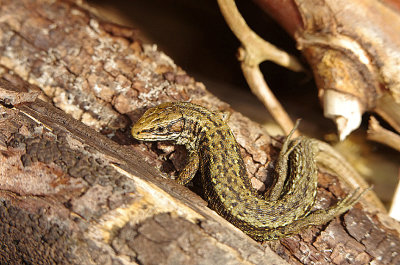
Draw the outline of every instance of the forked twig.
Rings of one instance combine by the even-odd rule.
[[[382,127],[376,119],[377,118],[371,117],[369,121],[369,125],[367,133],[367,139],[384,144],[396,150],[400,151],[400,135],[397,134]]]
[[[259,68],[259,64],[265,61],[272,61],[282,66],[294,71],[302,71],[303,68],[296,58],[281,50],[275,46],[264,40],[253,31],[249,27],[239,12],[234,0],[218,0],[219,7],[227,23],[237,38],[241,41],[242,45],[239,50],[239,58],[243,73],[252,91],[262,102],[286,134],[290,132],[294,126],[289,116],[280,103],[273,94],[266,82]]]

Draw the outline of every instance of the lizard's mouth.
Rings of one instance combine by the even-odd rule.
[[[132,137],[138,140],[150,140],[151,136],[151,134],[150,133],[145,131],[137,126],[133,126],[131,130]]]

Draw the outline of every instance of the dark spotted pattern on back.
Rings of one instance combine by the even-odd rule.
[[[172,140],[179,144],[185,145],[191,155],[198,157],[199,163],[188,164],[183,173],[191,175],[182,177],[189,180],[194,177],[198,167],[200,168],[206,198],[210,207],[256,240],[270,240],[296,233],[310,225],[321,224],[346,211],[356,202],[360,195],[353,194],[335,206],[321,212],[309,213],[314,204],[317,188],[317,169],[315,159],[315,147],[311,138],[300,137],[290,141],[290,134],[286,139],[279,156],[275,170],[276,182],[270,193],[270,197],[261,196],[253,190],[237,143],[229,127],[218,114],[195,104],[179,102],[161,104],[157,107],[148,110],[132,129],[132,135],[139,140],[157,141],[164,140]],[[168,131],[168,126],[178,121],[183,119],[182,132]],[[146,133],[154,127],[154,131],[166,129],[165,135],[153,135]]]

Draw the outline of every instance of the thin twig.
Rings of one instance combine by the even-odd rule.
[[[236,36],[241,42],[248,54],[246,63],[256,65],[264,61],[272,61],[293,71],[299,72],[304,70],[302,66],[294,56],[292,56],[263,39],[250,29],[241,15],[238,10],[234,0],[218,0],[221,11],[228,25]]]
[[[267,60],[272,61],[282,66],[294,71],[302,71],[303,68],[296,58],[259,37],[255,32],[250,29],[241,15],[238,10],[234,0],[218,0],[219,7],[227,23],[235,35],[241,42],[243,47],[239,48],[239,58],[244,75],[252,91],[262,102],[286,134],[290,132],[293,127],[293,123],[287,113],[269,88],[259,68],[259,64]]]
[[[381,143],[386,145],[396,150],[400,151],[400,135],[399,135],[380,126],[379,122],[375,118],[371,116],[369,121],[369,125],[367,133],[367,139]]]
[[[271,114],[279,124],[285,133],[287,135],[293,128],[293,123],[289,116],[280,103],[276,98],[265,81],[264,77],[260,70],[258,65],[252,66],[242,62],[241,67],[248,84],[252,91],[260,100],[266,107]],[[298,136],[297,130],[293,135]]]

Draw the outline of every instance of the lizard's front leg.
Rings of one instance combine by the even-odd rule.
[[[180,172],[178,177],[176,180],[179,184],[184,185],[188,184],[194,177],[199,167],[199,154],[196,152],[191,152],[189,155],[188,162],[185,166],[185,168]]]

